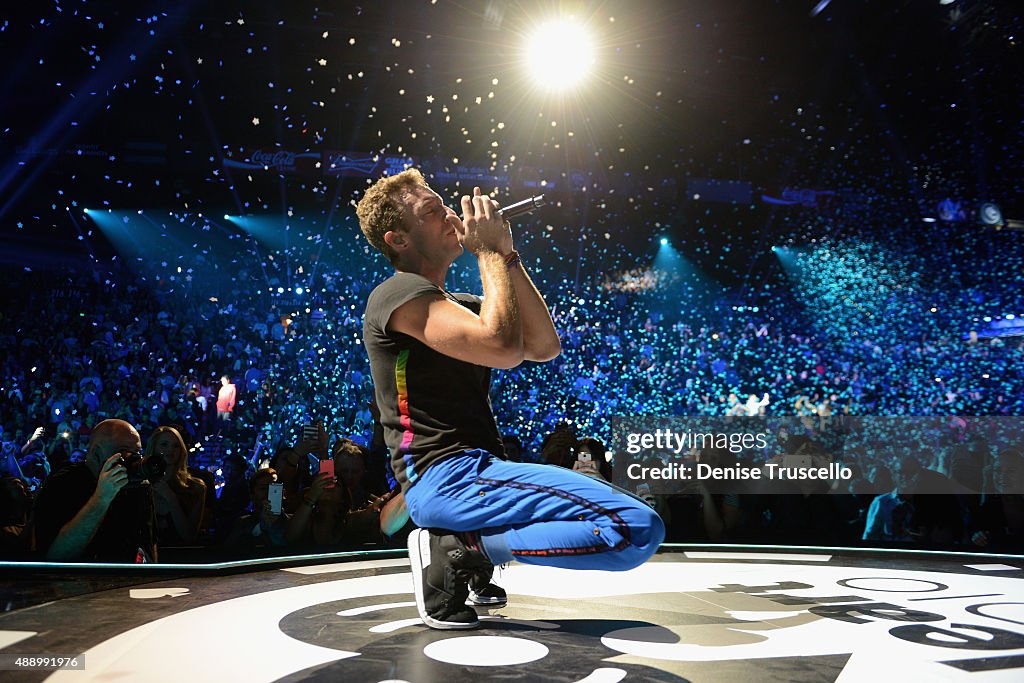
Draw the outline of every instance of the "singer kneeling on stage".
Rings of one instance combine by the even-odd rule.
[[[415,168],[378,180],[368,189],[357,208],[361,229],[369,242],[389,259],[396,272],[371,292],[365,311],[364,338],[394,475],[402,488],[409,514],[418,528],[408,538],[417,608],[425,624],[437,629],[466,629],[478,626],[477,612],[466,604],[501,605],[507,600],[504,590],[490,582],[494,566],[512,561],[580,569],[627,570],[644,563],[664,539],[664,524],[642,500],[602,481],[555,466],[507,462],[489,399],[491,368],[514,368],[524,361],[551,361],[562,350],[550,313],[515,250],[510,224],[501,217],[498,204],[476,188],[461,200],[461,218],[434,192]],[[448,268],[467,249],[476,257],[484,295],[448,292],[445,285]]]

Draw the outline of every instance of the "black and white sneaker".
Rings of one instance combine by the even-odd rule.
[[[489,570],[484,573],[475,575],[469,580],[469,602],[477,606],[498,607],[507,605],[507,594],[505,590],[491,581],[493,573],[493,565],[490,565]]]
[[[468,583],[472,577],[486,572],[489,564],[481,553],[468,548],[452,533],[435,532],[425,529],[416,529],[408,536],[408,546],[414,584],[414,592],[418,612],[425,624],[432,628],[444,630],[458,630],[478,628],[479,621],[475,611],[465,604],[469,594]]]
[[[493,583],[487,583],[478,590],[471,588],[469,594],[469,602],[477,606],[496,607],[501,607],[507,605],[507,594],[505,590]]]

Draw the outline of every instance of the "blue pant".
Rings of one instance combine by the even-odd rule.
[[[642,564],[656,551],[666,534],[661,518],[641,500],[608,483],[557,466],[506,462],[484,451],[476,450],[432,464],[404,495],[411,518],[419,526],[480,533],[484,552],[495,565],[514,560],[526,563],[578,569],[627,570]]]

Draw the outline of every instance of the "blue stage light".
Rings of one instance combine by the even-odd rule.
[[[668,239],[664,237],[660,239],[660,242],[661,246],[666,246],[670,243]]]

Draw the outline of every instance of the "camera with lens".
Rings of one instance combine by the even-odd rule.
[[[122,455],[119,462],[125,469],[128,477],[127,488],[138,488],[148,484],[153,484],[162,479],[166,471],[166,461],[162,456],[155,454],[144,460],[140,454],[132,454]]]

